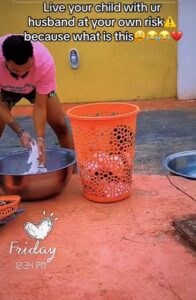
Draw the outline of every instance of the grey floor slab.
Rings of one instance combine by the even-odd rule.
[[[147,112],[141,112],[138,117],[136,142],[135,165],[134,173],[147,174],[163,174],[167,173],[163,167],[164,158],[168,155],[176,152],[196,149],[196,109],[187,109],[185,110],[153,111]],[[7,127],[6,128],[0,140],[0,155],[17,150],[22,149],[18,140],[14,133]],[[55,135],[49,126],[46,127],[46,145],[48,148],[53,147],[58,147],[58,142]],[[33,122],[31,117],[22,117],[17,119],[22,126],[34,136]]]
[[[138,118],[136,145],[135,168],[135,173],[148,174],[163,174],[168,173],[164,170],[163,163],[166,156],[170,154],[182,151],[195,150],[196,148],[196,109],[187,109],[185,110],[155,111],[145,112],[141,113]]]

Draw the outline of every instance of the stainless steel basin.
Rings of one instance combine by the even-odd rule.
[[[172,173],[185,177],[192,179],[196,179],[196,150],[191,150],[193,151],[186,151],[173,154],[168,156],[165,160],[164,164],[166,169]]]
[[[52,149],[47,149],[46,152],[47,159],[46,163],[47,173],[39,174],[27,175],[23,175],[24,172],[28,171],[30,165],[27,165],[27,161],[29,156],[29,150],[19,151],[4,155],[0,157],[0,186],[6,194],[15,194],[20,195],[22,200],[38,200],[48,198],[60,193],[64,186],[66,185],[70,178],[73,170],[73,165],[76,161],[76,156],[75,151],[69,149],[59,148]]]

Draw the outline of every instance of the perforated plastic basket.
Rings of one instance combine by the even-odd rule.
[[[129,196],[131,191],[132,173],[134,158],[134,151],[137,113],[139,112],[139,108],[135,105],[124,103],[97,103],[77,106],[68,110],[67,113],[70,118],[77,157],[79,171],[82,182],[84,195],[87,199],[99,202],[112,202],[121,200]]]
[[[16,195],[6,195],[4,196],[0,196],[0,220],[2,220],[11,215],[17,210],[19,202],[20,202],[21,198],[20,196]],[[6,203],[2,205],[2,202],[4,202]]]

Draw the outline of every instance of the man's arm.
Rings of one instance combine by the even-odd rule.
[[[0,119],[12,129],[17,135],[21,133],[19,132],[22,132],[22,129],[11,114],[7,106],[2,102],[1,97],[0,95]]]
[[[16,121],[15,119],[10,112],[8,108],[2,101],[1,96],[0,97],[0,119],[12,129],[17,135],[20,139],[21,145],[25,147],[30,148],[31,137],[30,134],[23,129],[21,127]]]
[[[16,121],[15,119],[11,114],[8,108],[1,100],[1,97],[0,100],[0,116],[1,120],[11,128],[17,135],[20,140],[21,145],[25,147],[29,148],[31,147],[31,143],[30,145],[32,139],[30,135],[30,134],[20,127],[20,126]]]
[[[47,103],[48,95],[44,95],[37,93],[36,96],[33,113],[33,117],[36,134],[37,138],[37,142],[39,151],[39,159],[40,163],[43,162],[45,163],[45,145],[44,141],[45,135],[45,130],[47,111]]]

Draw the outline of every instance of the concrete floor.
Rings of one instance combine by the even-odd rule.
[[[196,150],[196,108],[188,109],[178,109],[171,110],[145,111],[139,114],[138,119],[135,161],[135,172],[139,174],[164,174],[168,173],[164,169],[163,164],[165,157],[173,153],[191,150]]]
[[[61,194],[46,201],[30,202],[24,202],[19,205],[26,210],[13,220],[0,228],[0,300],[42,300],[46,299],[75,300],[195,300],[196,290],[196,254],[189,246],[185,245],[176,233],[172,225],[172,221],[196,213],[196,188],[195,181],[174,176],[170,176],[171,181],[179,188],[190,195],[192,199],[171,185],[162,168],[162,159],[166,154],[191,148],[195,150],[195,124],[196,102],[178,103],[174,100],[169,103],[154,102],[155,110],[150,103],[145,104],[148,111],[143,107],[143,111],[140,115],[138,121],[136,152],[136,161],[131,196],[123,201],[107,204],[102,204],[89,201],[84,198],[79,175],[73,175],[70,181]],[[57,219],[53,228],[45,240],[40,242],[35,250],[36,240],[29,237],[24,229],[24,223],[28,221],[39,223],[43,217],[43,210],[48,217],[52,211]],[[2,153],[19,148],[14,135],[7,129],[0,143],[0,152]],[[31,132],[32,126],[31,120],[26,117],[21,119]],[[47,146],[56,145],[56,139],[47,140]],[[51,262],[46,262],[53,255]],[[25,254],[29,250],[33,254]],[[24,252],[18,255],[19,250]]]
[[[196,108],[179,108],[171,110],[164,110],[142,111],[138,114],[135,154],[135,163],[134,172],[138,174],[167,174],[163,166],[163,162],[166,156],[172,153],[188,150],[196,150]],[[16,151],[21,149],[19,142],[15,135],[10,128],[7,127],[0,141],[0,155],[5,154],[9,152]],[[24,128],[30,132],[34,137],[33,123],[32,118],[29,116],[18,117],[18,121],[21,125]],[[49,126],[47,126],[46,133],[46,143],[47,147],[58,147],[58,142],[53,132]],[[68,118],[67,121],[69,125]]]
[[[21,207],[25,209],[24,213],[0,228],[1,243],[0,250],[1,263],[0,276],[1,280],[0,295],[0,300],[41,300],[45,299],[72,300],[169,300],[181,299],[186,300],[195,300],[196,288],[196,256],[194,252],[180,242],[175,234],[171,221],[196,212],[196,203],[169,184],[167,177],[157,175],[147,176],[135,175],[133,180],[132,195],[126,200],[108,204],[101,204],[88,201],[83,197],[81,184],[78,175],[74,175],[61,195],[45,201],[22,203]],[[42,251],[46,250],[48,254],[17,254],[14,247],[10,250],[12,241],[18,241],[17,246],[23,249],[33,247],[37,241],[27,236],[24,230],[24,223],[28,221],[39,222],[43,217],[44,209],[47,216],[52,212],[58,218],[55,222],[53,229],[45,240],[41,241],[37,251],[42,247]],[[174,177],[175,184],[187,190],[196,199],[196,192],[195,181],[189,181],[182,178]],[[51,257],[47,250],[56,248],[56,252],[51,262],[46,263],[47,259]]]

